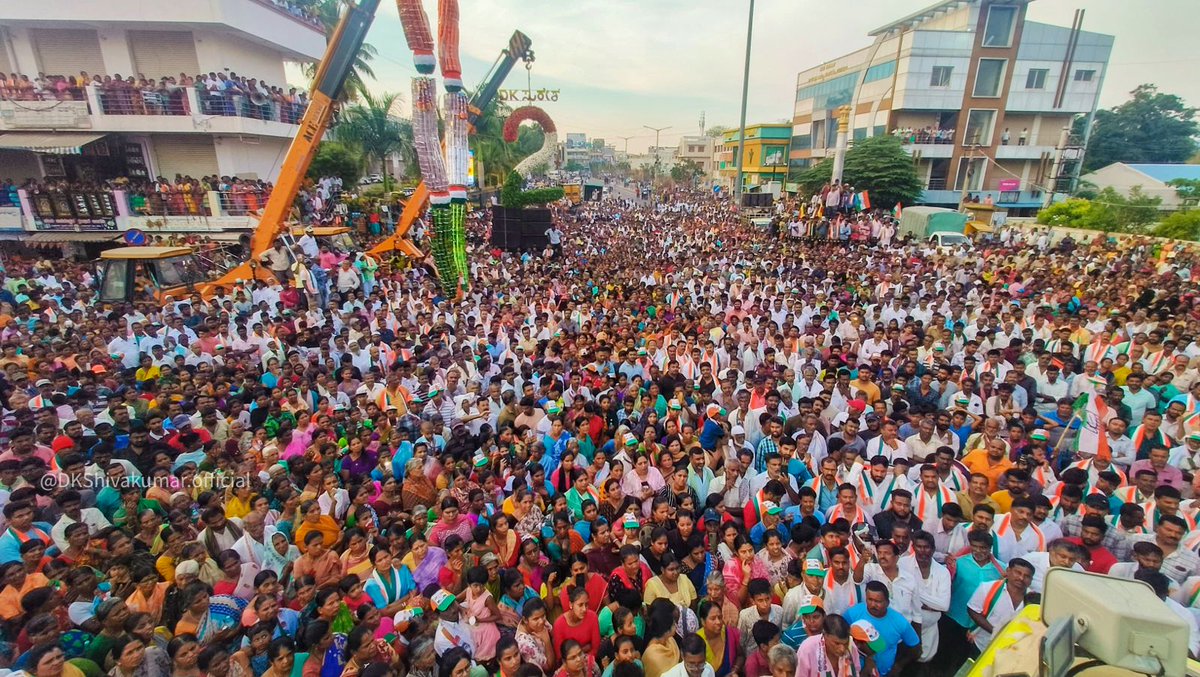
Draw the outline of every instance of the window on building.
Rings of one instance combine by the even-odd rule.
[[[1074,81],[1089,82],[1094,79],[1096,71],[1093,69],[1079,69],[1075,71],[1074,77]]]
[[[990,145],[994,126],[995,110],[971,110],[968,115],[967,124],[963,141],[963,145]]]
[[[987,21],[985,26],[982,46],[987,47],[1006,48],[1011,46],[1017,15],[1017,7],[1009,5],[994,5],[989,8]]]
[[[1007,59],[979,59],[973,93],[973,97],[1000,97]]]
[[[1040,68],[1038,69],[1031,69],[1028,73],[1026,83],[1026,89],[1033,89],[1040,90],[1045,88],[1046,77],[1048,73],[1048,69]]]
[[[930,83],[930,87],[949,87],[950,81],[953,70],[953,66],[934,66],[932,71]]]

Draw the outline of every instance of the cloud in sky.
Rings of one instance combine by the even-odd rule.
[[[630,152],[641,151],[654,142],[654,134],[642,126],[672,127],[662,133],[662,144],[675,144],[681,134],[697,134],[702,110],[709,125],[738,125],[748,1],[736,0],[460,0],[464,80],[470,87],[480,82],[515,28],[531,36],[536,60],[528,76],[534,88],[562,89],[559,101],[542,104],[563,132],[583,132],[623,147],[626,135]],[[747,123],[785,121],[791,116],[797,72],[870,44],[868,31],[929,5],[932,0],[859,0],[844,4],[813,0],[757,0]],[[1117,35],[1101,104],[1107,107],[1121,102],[1135,85],[1149,81],[1200,106],[1200,80],[1191,76],[1200,58],[1190,46],[1199,24],[1194,0],[1148,0],[1144,4],[1117,0],[1041,0],[1030,4],[1029,19],[1069,26],[1076,5],[1086,7],[1085,29]],[[368,38],[379,50],[373,88],[406,93],[414,71],[398,17],[390,2],[382,5]],[[526,69],[518,64],[506,82],[508,88],[526,87]],[[424,0],[431,22],[436,23],[436,0]]]

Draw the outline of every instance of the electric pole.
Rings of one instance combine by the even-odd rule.
[[[655,144],[653,149],[654,157],[654,161],[652,167],[652,190],[654,181],[657,179],[657,171],[659,160],[659,140],[661,131],[664,131],[671,128],[671,126],[669,126],[658,128],[651,127],[647,125],[643,125],[643,127],[655,132]]]
[[[744,153],[746,126],[746,115],[748,95],[748,83],[750,63],[755,0],[750,0],[747,31],[741,106],[737,164],[737,176],[734,188],[735,205],[740,205],[743,190],[744,170]]]

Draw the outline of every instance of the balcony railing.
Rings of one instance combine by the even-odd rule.
[[[947,180],[944,178],[931,178],[928,183],[926,190],[942,190],[946,189]]]
[[[954,144],[955,129],[942,129],[926,128],[922,129],[904,128],[894,130],[893,134],[900,138],[903,144]]]
[[[176,87],[164,90],[155,90],[96,88],[96,93],[101,113],[107,115],[175,115],[180,116],[192,114],[185,88]]]
[[[307,102],[280,101],[264,95],[249,96],[241,93],[201,91],[195,88],[178,86],[150,89],[131,87],[106,87],[91,85],[83,90],[81,100],[24,100],[4,102],[5,127],[58,127],[82,128],[89,127],[87,115],[133,116],[172,116],[177,117],[195,115],[238,117],[297,125],[306,110]]]

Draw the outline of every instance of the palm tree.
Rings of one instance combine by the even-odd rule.
[[[377,159],[382,166],[385,192],[390,191],[390,178],[386,160],[391,154],[400,153],[407,167],[412,167],[416,162],[411,121],[390,114],[400,96],[396,93],[383,93],[376,96],[364,90],[358,102],[346,105],[341,112],[340,121],[334,132],[337,140],[354,145],[361,149],[364,159]]]
[[[371,63],[377,53],[376,47],[364,42],[355,57],[339,98],[338,103],[356,100],[367,91],[364,78],[376,79]],[[341,0],[302,0],[302,4],[320,20],[328,37],[332,36],[340,17],[341,7]],[[303,64],[302,71],[310,79],[315,76],[318,63]]]

